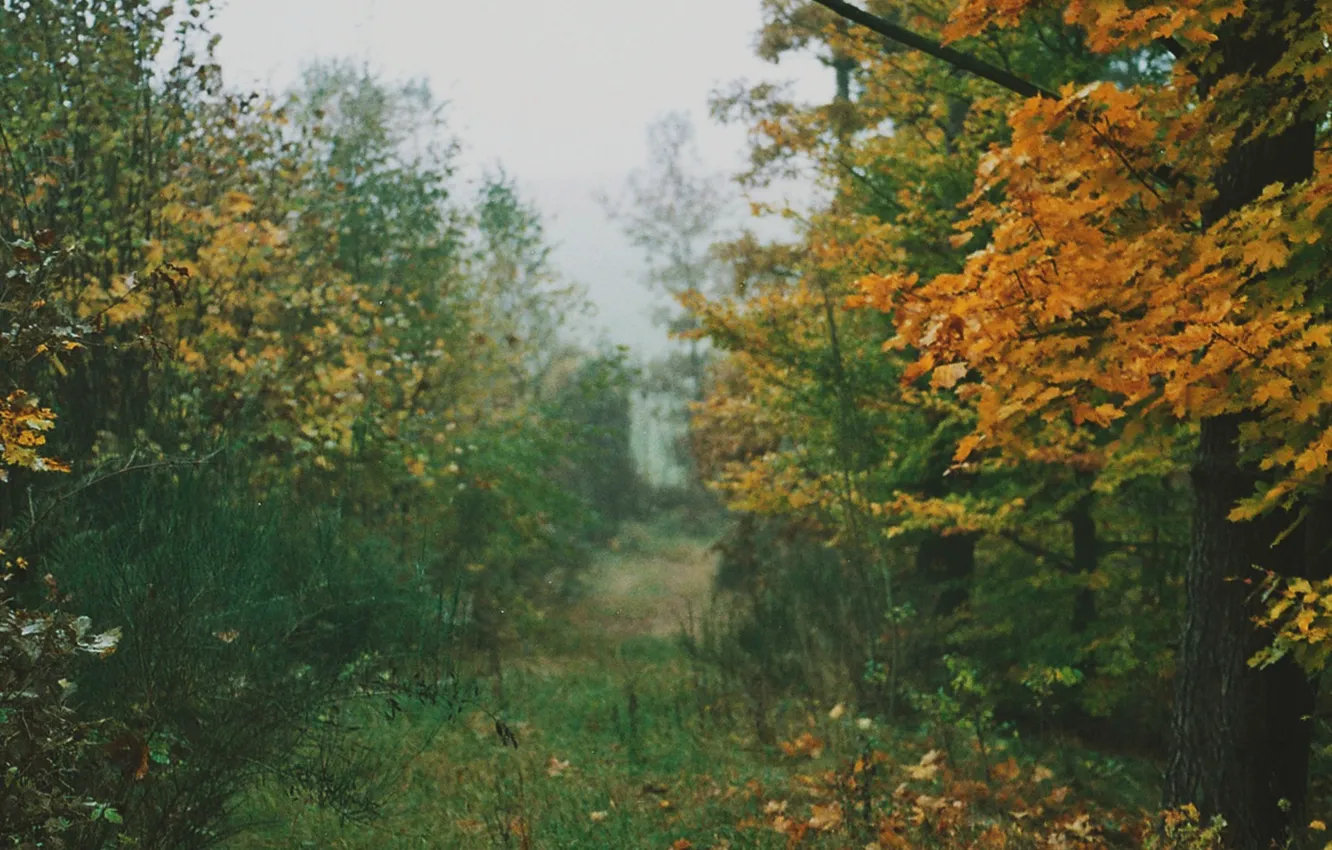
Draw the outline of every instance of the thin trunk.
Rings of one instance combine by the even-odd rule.
[[[1098,568],[1100,549],[1096,525],[1091,509],[1094,502],[1094,495],[1089,492],[1077,501],[1066,517],[1071,527],[1073,552],[1070,571],[1084,580],[1089,580],[1091,575]],[[1097,616],[1095,595],[1089,584],[1078,588],[1073,604],[1071,628],[1074,633],[1082,633],[1088,629]]]

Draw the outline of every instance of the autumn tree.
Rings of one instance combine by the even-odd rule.
[[[1281,841],[1304,806],[1313,690],[1305,673],[1287,661],[1254,670],[1249,663],[1266,639],[1252,627],[1254,568],[1284,576],[1317,575],[1323,568],[1322,492],[1327,468],[1320,422],[1324,324],[1318,286],[1322,213],[1318,126],[1326,110],[1319,10],[1300,4],[1065,7],[1061,23],[1078,33],[1090,55],[1168,56],[1169,80],[1041,87],[973,54],[956,50],[838,1],[819,2],[880,33],[1024,96],[1006,107],[1012,138],[982,158],[963,229],[982,240],[959,274],[868,274],[861,285],[871,302],[892,313],[901,341],[919,347],[922,367],[938,374],[975,375],[976,432],[957,451],[960,462],[986,447],[1065,446],[1122,418],[1132,423],[1108,449],[1120,456],[1134,451],[1143,435],[1172,421],[1196,422],[1198,455],[1193,465],[1194,519],[1167,797],[1225,817],[1235,846],[1258,847]],[[967,3],[952,10],[944,37],[977,46],[994,33],[1042,19],[1043,9]]]
[[[753,144],[745,186],[762,189],[770,180],[805,174],[825,190],[811,211],[779,210],[799,225],[794,240],[765,245],[751,236],[725,248],[738,282],[734,292],[690,301],[713,345],[728,354],[711,394],[694,419],[695,442],[708,476],[740,518],[728,550],[770,590],[786,585],[790,604],[829,609],[795,615],[827,645],[844,645],[845,680],[863,701],[890,707],[915,691],[932,691],[947,673],[938,660],[944,652],[976,654],[1008,717],[1033,719],[1032,683],[1053,670],[1077,668],[1080,677],[1060,695],[1063,715],[1083,733],[1110,741],[1132,715],[1139,738],[1160,735],[1159,689],[1146,671],[1168,663],[1176,595],[1169,578],[1178,558],[1177,459],[1169,435],[1133,460],[1108,467],[1096,442],[955,462],[958,445],[974,428],[976,414],[961,375],[918,368],[913,353],[887,345],[896,333],[885,315],[862,309],[856,282],[870,269],[898,268],[929,275],[957,271],[965,260],[953,242],[976,163],[1006,133],[1002,104],[982,82],[912,52],[884,47],[880,40],[809,4],[772,3],[759,48],[770,59],[795,49],[816,49],[833,67],[829,101],[799,105],[770,84],[732,88],[715,98],[718,115],[750,125]],[[1076,40],[1051,47],[1030,31],[1000,33],[998,46],[1015,66],[1048,74],[1090,75],[1097,63],[1078,54]],[[754,554],[764,524],[784,529],[781,540],[831,546],[847,561],[836,569],[842,584],[814,586],[820,558]],[[922,22],[943,17],[947,11],[920,5],[911,10]],[[1125,79],[1153,71],[1109,68],[1105,72]],[[1053,615],[1035,620],[1020,615],[1035,604]],[[1144,515],[1142,504],[1166,504],[1170,510]]]

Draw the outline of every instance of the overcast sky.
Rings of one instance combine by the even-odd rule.
[[[691,113],[698,131],[700,152],[708,168],[731,174],[743,165],[745,129],[715,126],[707,117],[707,98],[712,90],[738,79],[794,81],[801,97],[827,99],[833,80],[817,63],[770,65],[755,58],[752,47],[759,24],[759,0],[507,0],[225,0],[215,28],[223,36],[218,55],[231,84],[286,88],[306,63],[319,58],[352,58],[391,78],[425,77],[438,97],[448,102],[450,122],[463,142],[463,179],[474,182],[481,169],[501,164],[544,214],[562,274],[587,286],[612,340],[648,352],[659,350],[666,339],[647,314],[653,301],[640,285],[641,263],[593,198],[598,191],[615,193],[631,171],[646,164],[646,127],[671,110]]]

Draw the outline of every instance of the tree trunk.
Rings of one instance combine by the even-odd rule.
[[[1276,548],[1271,543],[1293,518],[1283,513],[1244,523],[1230,522],[1226,516],[1237,500],[1252,493],[1255,480],[1238,462],[1236,443],[1239,415],[1205,420],[1194,473],[1195,510],[1192,547],[1186,571],[1187,610],[1178,663],[1177,688],[1172,727],[1175,742],[1167,773],[1168,799],[1172,805],[1195,804],[1205,817],[1219,814],[1230,824],[1225,834],[1231,847],[1261,850],[1282,843],[1290,827],[1302,816],[1308,769],[1313,689],[1304,673],[1289,659],[1263,671],[1250,668],[1247,662],[1267,638],[1252,626],[1259,567],[1285,573],[1302,566],[1303,539],[1294,533]]]
[[[919,544],[916,556],[917,573],[938,588],[933,613],[935,617],[946,617],[956,612],[969,600],[970,588],[975,572],[975,548],[978,535],[971,533],[964,533],[948,535],[933,533]]]
[[[1265,639],[1251,624],[1258,605],[1254,592],[1260,569],[1288,576],[1309,574],[1308,527],[1291,534],[1278,546],[1272,544],[1295,518],[1281,511],[1252,522],[1232,523],[1226,517],[1238,499],[1254,494],[1258,471],[1241,462],[1236,445],[1241,423],[1259,415],[1251,412],[1204,419],[1192,479],[1195,504],[1190,555],[1186,569],[1186,615],[1177,662],[1178,671],[1172,727],[1174,744],[1167,772],[1167,801],[1174,806],[1193,802],[1204,816],[1220,815],[1227,821],[1226,840],[1231,847],[1257,850],[1282,844],[1303,815],[1307,786],[1314,686],[1290,659],[1259,671],[1246,664]],[[1292,27],[1308,21],[1313,11],[1308,0],[1273,0],[1251,5],[1244,16],[1220,34],[1199,84],[1204,94],[1213,82],[1230,73],[1244,76],[1252,82],[1244,97],[1252,104],[1290,96],[1295,109],[1303,107],[1299,91],[1265,92],[1262,77],[1286,51]],[[1303,120],[1278,133],[1244,141],[1250,129],[1243,126],[1216,177],[1217,196],[1206,212],[1204,224],[1208,226],[1255,199],[1266,185],[1279,181],[1289,185],[1309,178],[1314,170],[1315,126]]]
[[[1071,527],[1073,552],[1071,572],[1089,581],[1091,575],[1098,567],[1100,549],[1097,529],[1092,512],[1094,496],[1090,491],[1077,501],[1066,517]],[[1073,604],[1071,630],[1076,634],[1084,632],[1091,626],[1097,616],[1095,594],[1090,586],[1083,586],[1077,590]]]

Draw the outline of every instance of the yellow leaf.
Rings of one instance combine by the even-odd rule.
[[[935,361],[934,357],[932,353],[927,352],[918,360],[908,365],[904,370],[900,379],[902,384],[905,385],[912,383],[919,377],[932,369]]]
[[[931,387],[949,389],[956,385],[966,374],[968,370],[967,364],[962,362],[956,362],[937,367],[933,371],[931,378]]]
[[[1307,634],[1316,616],[1316,612],[1312,609],[1308,608],[1304,608],[1296,615],[1295,624],[1301,633]]]
[[[254,209],[254,202],[248,194],[238,191],[231,191],[223,198],[222,207],[225,213],[231,216],[242,216]]]
[[[557,777],[570,767],[570,762],[567,760],[562,760],[552,755],[547,762],[547,774],[552,777]]]
[[[1289,258],[1289,251],[1281,241],[1273,239],[1266,239],[1250,243],[1244,248],[1243,255],[1244,262],[1253,266],[1255,270],[1260,272],[1284,266]]]
[[[820,831],[832,831],[841,825],[843,818],[841,807],[838,803],[834,802],[825,805],[815,804],[811,806],[811,816],[808,822],[810,827]]]
[[[973,433],[962,438],[959,442],[953,458],[954,462],[961,462],[966,460],[983,439],[983,435]]]

